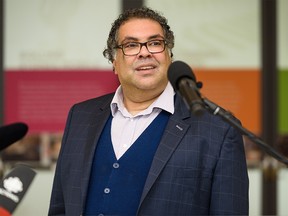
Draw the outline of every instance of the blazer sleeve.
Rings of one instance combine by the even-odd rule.
[[[249,184],[245,154],[244,149],[243,138],[241,134],[234,128],[230,126],[224,139],[220,152],[219,159],[216,165],[215,170],[212,188],[210,203],[210,215],[249,215],[249,207],[248,192]]]
[[[49,216],[60,216],[65,215],[65,205],[63,193],[63,190],[61,182],[61,166],[63,158],[63,153],[68,134],[69,128],[70,123],[72,118],[73,107],[72,107],[69,112],[64,132],[62,141],[61,148],[58,158],[54,178],[50,202],[48,213]]]

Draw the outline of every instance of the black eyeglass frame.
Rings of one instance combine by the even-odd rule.
[[[161,39],[162,40],[150,40],[142,43],[140,42],[129,42],[122,44],[116,46],[115,48],[117,49],[121,49],[123,54],[126,56],[134,56],[138,55],[141,51],[142,47],[145,46],[149,53],[154,54],[160,53],[164,51],[167,45],[167,42],[166,41]],[[124,46],[128,44],[131,43],[139,44],[140,46],[139,51],[137,53],[133,54],[126,54],[124,50],[124,49],[123,45]],[[152,41],[160,42],[164,44],[163,49],[163,50],[155,52],[156,51],[150,51],[147,45],[150,42],[154,42]]]

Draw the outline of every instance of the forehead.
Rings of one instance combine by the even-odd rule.
[[[160,24],[156,21],[150,19],[140,18],[134,18],[127,21],[120,26],[119,30],[118,39],[121,41],[126,39],[127,38],[134,38],[140,40],[144,40],[150,38],[151,36],[158,35],[164,37],[164,33],[162,28]]]

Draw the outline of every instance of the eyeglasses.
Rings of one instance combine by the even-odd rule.
[[[114,48],[122,49],[123,54],[127,56],[131,56],[138,55],[140,52],[142,47],[145,46],[147,49],[151,54],[160,53],[164,51],[165,49],[166,44],[165,40],[151,40],[143,43],[137,42],[129,42],[119,45],[116,47]]]

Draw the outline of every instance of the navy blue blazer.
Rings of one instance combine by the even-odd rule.
[[[137,215],[161,216],[176,215],[248,215],[248,176],[243,141],[241,134],[222,119],[207,112],[199,117],[192,115],[179,95],[175,96],[175,113],[170,116],[167,126],[153,160],[143,191]],[[72,107],[69,113],[63,137],[62,145],[57,164],[54,180],[49,210],[49,215],[57,215],[78,216],[83,214],[92,162],[95,149],[102,130],[111,112],[110,105],[113,94],[103,96],[77,104]]]

